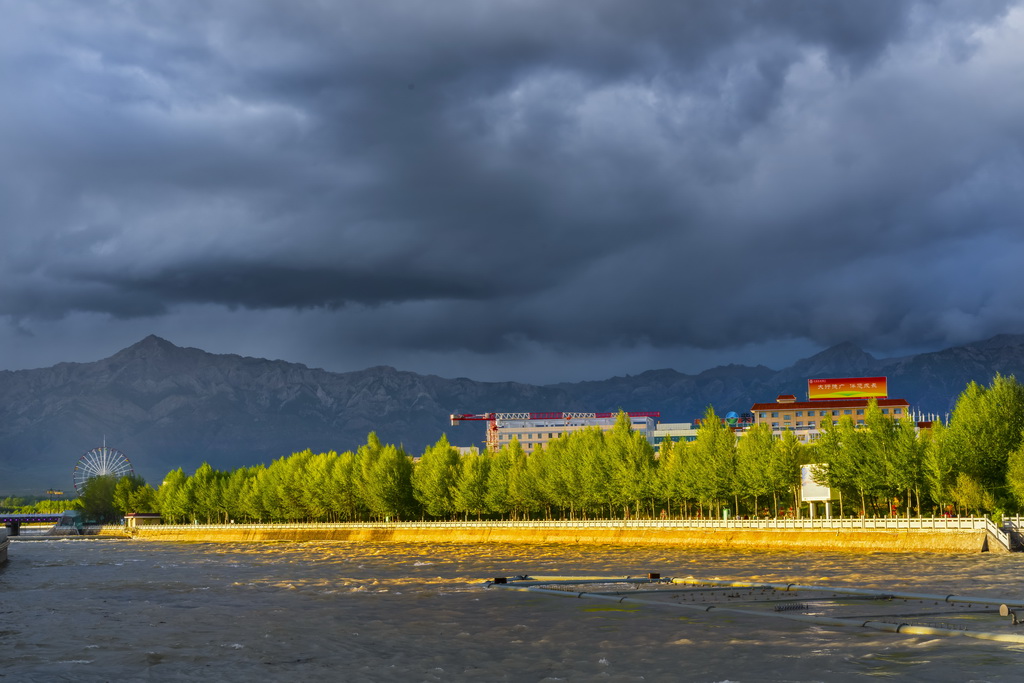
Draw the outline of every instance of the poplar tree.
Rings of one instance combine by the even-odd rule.
[[[365,480],[362,485],[366,504],[371,514],[379,519],[401,519],[412,512],[414,505],[411,482],[413,467],[411,459],[404,451],[393,445],[386,445],[376,451],[370,461],[364,467]]]
[[[839,419],[839,430],[842,446],[841,452],[851,474],[849,482],[860,496],[862,514],[868,515],[868,500],[870,496],[874,509],[877,495],[884,490],[884,465],[873,457],[873,449],[869,442],[869,434],[864,430],[857,429],[849,415]]]
[[[487,498],[487,484],[490,461],[486,452],[482,454],[468,454],[462,458],[460,473],[454,500],[456,510],[465,514],[467,518],[471,514],[476,515],[478,519],[488,509]]]
[[[875,494],[884,496],[887,510],[894,497],[905,492],[897,473],[896,453],[898,434],[898,423],[889,416],[883,413],[874,397],[868,401],[863,428],[854,425],[860,438],[858,442],[866,449],[861,460],[860,478],[864,483],[865,488]]]
[[[819,437],[814,443],[814,454],[816,462],[828,465],[817,473],[822,482],[840,495],[840,516],[844,515],[843,502],[844,490],[857,494],[861,499],[861,514],[866,514],[864,494],[856,485],[860,460],[856,452],[857,444],[848,440],[853,428],[851,421],[847,429],[825,417],[819,424]]]
[[[947,444],[947,431],[944,425],[939,421],[935,421],[923,442],[922,476],[925,488],[933,503],[941,508],[953,502],[949,494],[955,483],[957,468],[956,458],[953,448]]]
[[[193,513],[193,502],[190,497],[186,486],[188,478],[180,467],[168,473],[157,492],[157,501],[163,518],[172,523],[181,523],[190,521],[194,518]]]
[[[314,521],[334,521],[333,491],[334,461],[338,458],[337,453],[332,451],[327,453],[320,453],[313,456],[307,461],[305,470],[306,478],[303,493],[304,506],[308,515],[307,519]]]
[[[911,516],[912,496],[916,495],[918,514],[920,514],[920,490],[923,479],[923,445],[918,437],[915,420],[908,413],[894,423],[896,427],[896,435],[892,455],[885,474],[892,490],[899,490],[906,493],[906,515]]]
[[[738,489],[742,495],[752,497],[753,512],[757,513],[759,498],[777,493],[772,478],[776,446],[776,440],[768,423],[761,423],[750,428],[744,436],[738,440],[736,450],[736,480]],[[774,496],[774,506],[777,514],[777,496]]]
[[[264,505],[263,489],[267,478],[267,471],[264,465],[254,467],[243,488],[238,504],[239,509],[241,514],[249,519],[261,522],[270,518],[270,513]]]
[[[186,489],[192,504],[192,511],[195,519],[203,519],[210,524],[215,518],[219,521],[224,511],[220,482],[222,478],[219,473],[208,463],[204,462],[188,480],[186,484]]]
[[[303,517],[301,471],[305,453],[299,453],[289,457],[281,457],[271,463],[261,481],[262,505],[272,519],[278,521],[297,521]]]
[[[690,446],[689,451],[692,457],[695,491],[696,496],[701,503],[717,509],[721,501],[731,496],[735,491],[735,465],[736,437],[730,428],[722,423],[712,407],[708,406],[694,442]]]
[[[633,506],[635,516],[640,516],[643,502],[651,498],[654,461],[653,449],[643,434],[632,429],[630,419],[624,411],[619,411],[615,424],[605,437],[605,454],[610,465],[613,496],[612,501],[627,511]]]
[[[611,464],[605,455],[606,447],[605,433],[596,425],[575,431],[568,435],[568,449],[577,472],[580,488],[577,494],[577,501],[585,516],[611,514],[609,504],[612,488]]]
[[[498,452],[491,455],[485,495],[487,510],[494,514],[506,515],[510,512],[509,493],[511,460],[507,448],[503,448]]]
[[[157,512],[156,494],[154,489],[146,483],[142,477],[137,475],[127,475],[117,481],[113,494],[113,506],[122,513]]]
[[[384,446],[375,432],[370,432],[367,437],[367,442],[357,449],[355,461],[356,468],[353,480],[363,506],[369,511],[370,507],[369,501],[372,495],[371,484],[372,472]]]
[[[1008,457],[1021,443],[1024,426],[1024,389],[1013,376],[996,374],[987,388],[971,382],[958,398],[950,419],[944,446],[949,449],[958,469],[990,491],[1004,485]]]
[[[99,475],[87,479],[79,497],[82,504],[83,511],[87,517],[92,519],[101,524],[106,524],[115,522],[119,516],[119,512],[114,500],[117,481],[113,475]]]
[[[356,455],[350,451],[346,451],[338,456],[334,461],[329,494],[332,507],[342,521],[353,521],[361,518],[361,513],[365,510],[358,493],[356,478]]]
[[[673,503],[676,503],[680,515],[683,515],[683,504],[688,494],[685,485],[683,469],[685,465],[685,452],[688,442],[681,440],[676,442],[667,436],[659,445],[656,473],[657,491],[659,496],[665,503],[668,516],[673,516]]]
[[[771,454],[768,470],[770,487],[777,507],[778,494],[787,492],[792,495],[795,509],[798,503],[798,488],[800,480],[800,465],[807,464],[806,448],[791,430],[786,430],[776,442]]]
[[[1006,479],[1009,492],[1017,502],[1019,506],[1024,507],[1024,445],[1023,443],[1008,456],[1008,463]]]
[[[420,458],[415,467],[412,478],[413,491],[415,498],[428,515],[436,517],[450,517],[455,511],[454,499],[460,471],[459,453],[449,442],[446,436],[442,435],[435,445],[427,449]]]
[[[547,449],[538,444],[526,459],[526,480],[530,484],[525,490],[529,492],[527,507],[543,510],[546,519],[552,519],[552,507],[560,505],[563,500],[558,479],[558,468],[549,455]]]
[[[259,521],[263,518],[264,512],[259,491],[259,476],[266,469],[261,465],[257,466],[240,468],[230,473],[223,489],[230,520]]]
[[[587,485],[586,464],[581,457],[581,450],[573,446],[575,434],[566,434],[548,442],[542,452],[535,451],[531,458],[542,457],[545,465],[539,469],[544,472],[544,478],[540,483],[544,486],[545,494],[554,505],[564,511],[568,510],[568,519],[575,519],[583,504],[584,491]]]
[[[530,512],[535,509],[537,496],[535,483],[532,479],[528,470],[528,463],[527,456],[518,440],[514,437],[503,450],[507,451],[508,461],[508,504],[514,519],[522,517],[529,518]]]

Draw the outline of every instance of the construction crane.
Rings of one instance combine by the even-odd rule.
[[[463,421],[488,421],[486,444],[486,448],[493,453],[499,450],[499,423],[530,420],[564,420],[567,425],[573,420],[580,420],[606,418],[614,418],[619,413],[613,412],[518,412],[512,413],[454,414],[450,414],[451,425],[456,426]],[[627,417],[660,418],[660,412],[626,412]]]

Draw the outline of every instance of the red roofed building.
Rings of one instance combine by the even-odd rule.
[[[800,441],[807,442],[818,439],[822,426],[829,424],[836,424],[843,416],[850,417],[855,425],[863,425],[868,405],[870,399],[858,398],[831,400],[819,400],[798,402],[794,395],[779,395],[774,403],[755,403],[751,410],[754,416],[754,424],[768,424],[776,435],[792,429]],[[897,420],[909,414],[909,403],[903,399],[878,398],[877,403],[883,414]]]

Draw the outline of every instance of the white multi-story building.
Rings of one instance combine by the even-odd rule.
[[[465,420],[488,421],[486,445],[489,451],[496,452],[516,438],[527,454],[565,434],[589,428],[597,427],[604,431],[610,430],[616,423],[618,413],[553,412],[549,413],[490,413],[475,415],[451,415],[451,424],[456,425]],[[632,429],[641,433],[649,440],[654,439],[655,421],[661,414],[656,412],[634,412],[627,413]]]
[[[692,423],[658,423],[655,428],[651,436],[651,443],[656,446],[666,439],[670,439],[675,442],[685,441],[688,442],[695,441],[697,437],[698,431],[697,427]]]

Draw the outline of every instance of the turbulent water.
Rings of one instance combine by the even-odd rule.
[[[836,681],[870,676],[920,681],[1018,680],[1024,667],[1024,646],[953,637],[906,636],[856,628],[810,626],[773,618],[684,613],[485,588],[482,579],[528,573],[543,575],[636,575],[658,570],[663,576],[750,579],[1024,598],[1024,557],[1016,555],[943,555],[765,553],[584,546],[374,544],[356,543],[183,544],[112,540],[15,541],[11,543],[9,564],[0,569],[0,679],[14,681],[165,681],[188,680],[257,681],[338,680],[361,681],[771,681]]]

